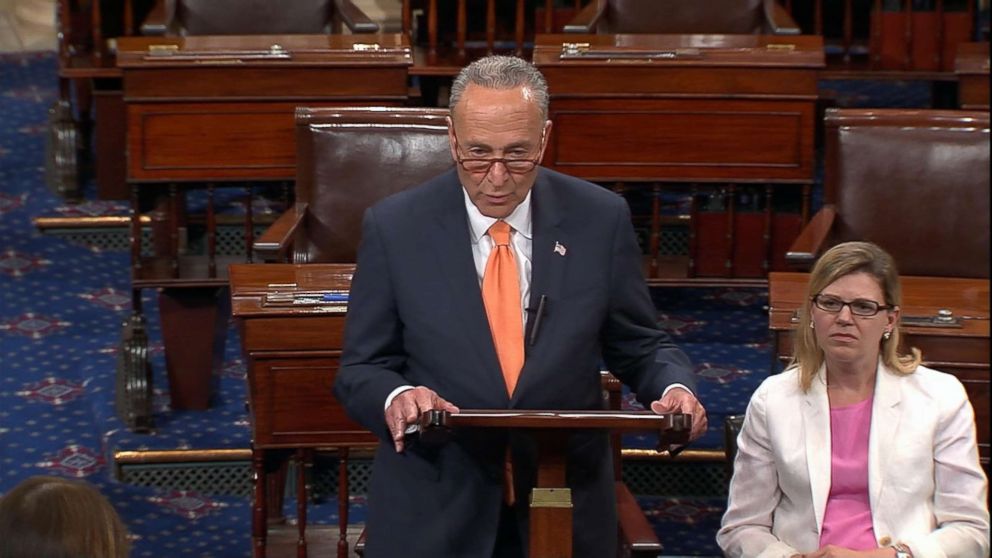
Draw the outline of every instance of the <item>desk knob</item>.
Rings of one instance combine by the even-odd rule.
[[[937,310],[937,315],[934,322],[941,323],[951,323],[955,321],[955,319],[952,310],[944,308]]]

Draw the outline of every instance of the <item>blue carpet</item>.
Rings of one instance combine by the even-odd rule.
[[[934,101],[931,83],[927,81],[915,80],[821,80],[818,86],[821,97],[833,99],[837,107],[846,108],[875,108],[879,107],[896,108],[929,108]]]
[[[44,187],[43,148],[47,127],[46,110],[57,95],[56,60],[51,53],[0,56],[0,282],[0,494],[31,475],[48,474],[88,480],[109,497],[136,538],[133,557],[249,556],[250,502],[244,498],[208,495],[125,485],[112,479],[112,451],[124,447],[116,438],[130,439],[113,413],[114,369],[121,322],[131,309],[127,252],[94,250],[62,239],[38,235],[30,220],[36,215],[121,212],[120,204],[92,203],[67,208]],[[130,447],[246,447],[247,432],[243,415],[230,419],[219,405],[207,418],[160,413],[161,430]],[[209,427],[236,433],[210,436],[203,432]],[[228,383],[242,391],[232,397],[243,398],[242,382],[231,378]],[[180,432],[173,425],[184,425],[188,429]]]

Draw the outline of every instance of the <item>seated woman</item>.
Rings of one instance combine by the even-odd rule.
[[[0,498],[0,558],[126,558],[130,550],[127,532],[116,511],[104,496],[92,486],[82,481],[74,481],[56,477],[39,476],[26,479]]]
[[[954,376],[920,366],[921,354],[916,348],[909,355],[898,352],[901,290],[893,258],[876,245],[851,241],[834,247],[821,256],[810,275],[807,303],[800,308],[793,363],[783,373],[767,378],[752,396],[740,435],[728,505],[716,540],[728,557],[985,557],[989,555],[988,483],[979,463],[973,410],[962,385]]]

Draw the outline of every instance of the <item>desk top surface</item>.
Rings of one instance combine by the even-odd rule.
[[[354,264],[234,264],[229,267],[230,286],[233,316],[241,318],[287,316],[319,316],[345,313],[339,309],[332,310],[329,306],[274,306],[265,304],[266,295],[274,293],[299,293],[333,291],[345,291],[350,288],[351,280],[355,268]]]
[[[825,57],[822,37],[809,35],[787,36],[759,35],[709,35],[697,34],[665,35],[635,34],[540,34],[536,37],[533,59],[536,66],[578,66],[601,65],[644,66],[661,64],[667,66],[744,66],[825,68]]]
[[[121,37],[117,39],[117,66],[126,69],[139,69],[193,65],[200,66],[266,66],[329,65],[355,66],[412,65],[412,51],[405,34],[362,34],[358,35],[234,35],[171,37]]]

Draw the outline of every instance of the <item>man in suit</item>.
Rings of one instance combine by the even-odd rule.
[[[640,401],[658,413],[682,412],[692,414],[692,440],[706,431],[706,413],[693,393],[693,374],[687,357],[657,328],[655,313],[640,267],[641,256],[624,199],[598,186],[538,167],[552,127],[547,119],[548,91],[542,75],[530,64],[518,58],[493,56],[472,63],[455,79],[450,98],[449,137],[456,169],[381,202],[366,211],[335,393],[353,418],[383,439],[375,455],[370,489],[367,557],[524,557],[527,546],[527,495],[536,482],[537,446],[531,435],[486,429],[456,432],[453,440],[441,447],[426,447],[408,432],[422,412],[432,409],[598,409],[603,404],[599,371],[602,363],[636,392]],[[617,525],[611,456],[605,431],[569,434],[567,478],[574,505],[573,547],[576,557],[603,558],[615,555]]]

